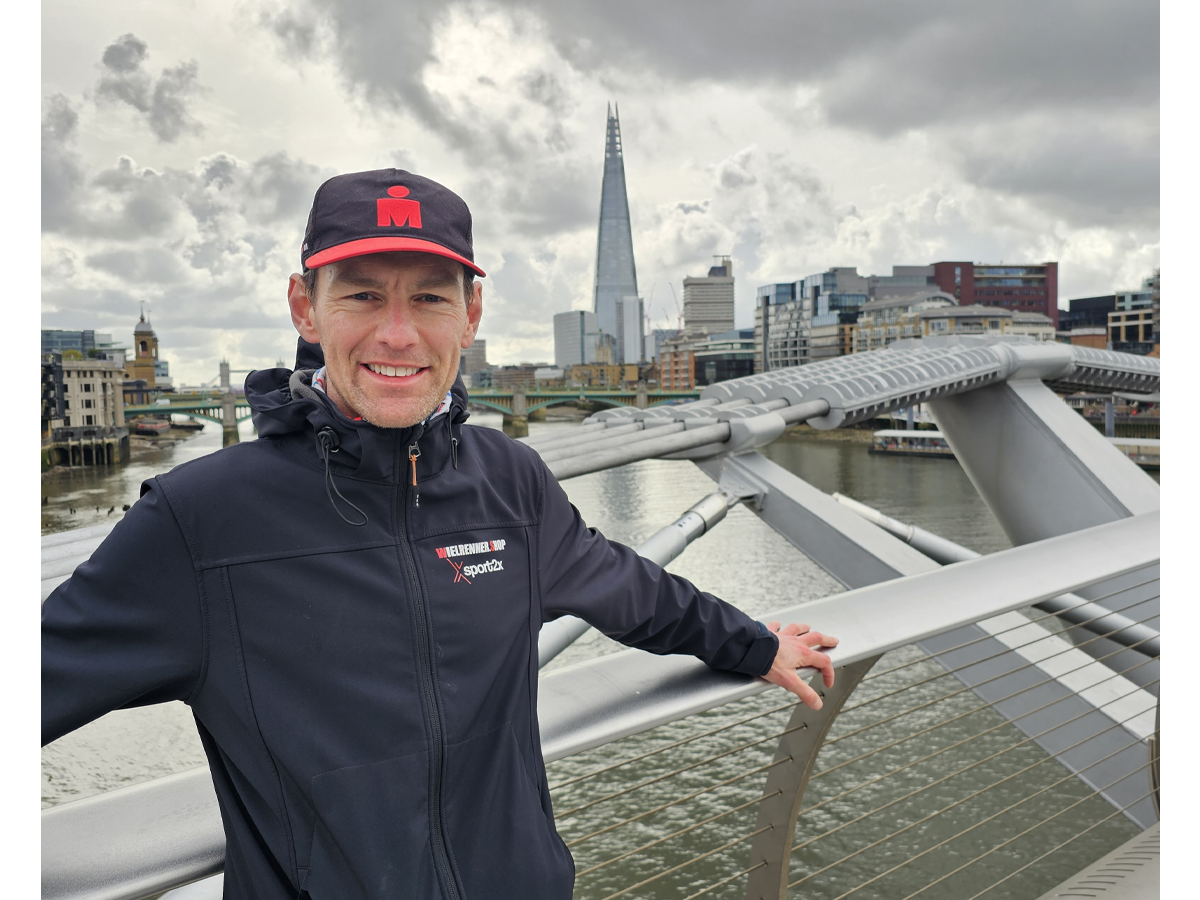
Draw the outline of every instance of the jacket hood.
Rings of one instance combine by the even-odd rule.
[[[356,421],[345,416],[325,393],[310,387],[315,369],[324,364],[320,346],[299,339],[296,369],[276,368],[252,371],[245,380],[245,392],[259,438],[276,437],[299,432],[309,432],[316,459],[323,457],[317,434],[328,427],[336,434],[337,455],[334,462],[337,468],[371,480],[390,480],[397,475],[397,455],[415,441],[420,441],[422,468],[432,474],[440,471],[450,459],[453,432],[470,416],[466,408],[468,395],[460,375],[451,386],[452,401],[444,426],[441,419],[405,428],[383,428],[364,421]]]

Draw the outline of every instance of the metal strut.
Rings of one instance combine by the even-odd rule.
[[[769,772],[756,826],[758,833],[751,846],[748,866],[753,867],[749,874],[746,900],[787,900],[789,864],[794,839],[796,823],[805,791],[817,757],[829,730],[845,703],[859,683],[881,656],[876,655],[837,670],[833,688],[816,688],[824,700],[822,709],[815,711],[798,702],[779,742],[775,756],[776,765]]]

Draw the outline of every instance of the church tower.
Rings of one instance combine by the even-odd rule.
[[[155,368],[158,358],[158,343],[156,334],[142,312],[134,331],[134,359],[128,367],[127,377],[136,380],[145,380],[147,387],[155,387]]]

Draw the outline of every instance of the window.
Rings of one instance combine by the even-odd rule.
[[[83,400],[84,408],[93,408],[93,401],[90,399]]]
[[[90,383],[85,383],[82,387],[84,392],[91,392],[93,385]]]
[[[95,424],[93,420],[95,418],[91,415],[87,415],[85,418],[85,425],[91,425]]]

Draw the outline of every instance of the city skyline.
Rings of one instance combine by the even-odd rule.
[[[1158,266],[1158,14],[1098,4],[1084,32],[1067,10],[967,9],[945,2],[899,13],[884,3],[870,11],[816,11],[762,10],[738,19],[670,5],[597,10],[582,4],[413,4],[401,10],[376,2],[217,3],[200,22],[177,5],[85,4],[52,0],[43,9],[43,326],[117,332],[145,300],[185,382],[212,371],[222,355],[255,366],[290,358],[295,339],[282,297],[313,188],[335,172],[394,165],[411,168],[454,187],[472,207],[485,289],[483,336],[496,363],[553,358],[552,314],[592,306],[601,166],[597,134],[609,99],[621,104],[633,246],[651,328],[675,324],[671,288],[707,271],[713,254],[729,253],[737,273],[737,326],[751,324],[756,287],[836,266],[855,266],[864,274],[941,259],[1059,261],[1059,300],[1133,288]],[[936,46],[939,65],[920,70],[911,60]],[[1041,23],[1033,33],[1011,25],[1027,14]]]

